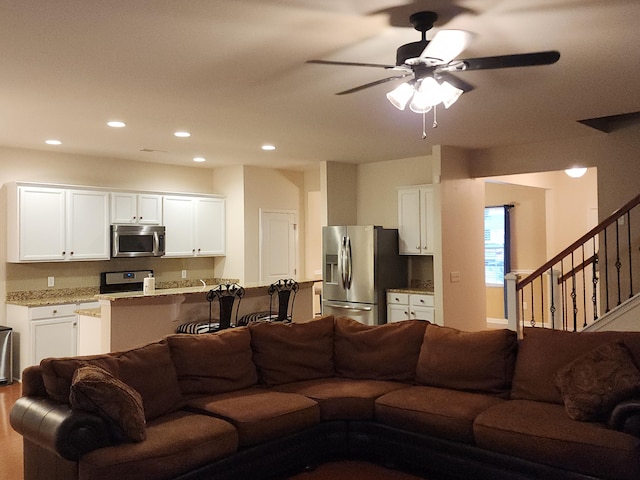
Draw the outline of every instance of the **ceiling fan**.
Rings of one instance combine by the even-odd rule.
[[[430,42],[426,37],[426,32],[432,28],[439,16],[433,11],[421,11],[411,15],[409,20],[413,27],[421,33],[421,40],[400,46],[397,50],[395,65],[317,60],[310,60],[306,63],[331,65],[373,67],[396,71],[395,75],[358,86],[337,93],[337,95],[349,94],[391,81],[411,78],[386,95],[389,101],[400,110],[404,109],[411,99],[410,109],[417,113],[425,113],[442,102],[446,109],[455,102],[461,94],[473,90],[474,86],[452,74],[472,70],[495,69],[553,64],[561,57],[559,51],[547,51],[456,60],[457,56],[465,50],[473,37],[472,33],[461,30],[439,30]],[[434,117],[434,127],[438,125]]]

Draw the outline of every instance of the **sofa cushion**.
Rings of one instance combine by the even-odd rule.
[[[479,414],[474,423],[474,432],[477,445],[483,448],[536,462],[601,478],[622,479],[629,480],[638,478],[640,470],[640,438],[607,428],[604,424],[598,423],[578,422],[569,418],[562,405],[524,400],[509,400],[496,405]]]
[[[43,359],[41,364],[44,383],[48,395],[54,400],[65,403],[69,403],[70,388],[74,372],[81,366],[87,364],[96,365],[104,369],[137,391],[142,396],[146,420],[150,420],[177,409],[183,405],[183,400],[175,369],[170,354],[167,342],[163,340],[126,351],[94,356],[54,358]]]
[[[563,404],[563,400],[555,381],[555,373],[560,369],[575,359],[604,344],[621,339],[629,349],[636,365],[640,365],[640,332],[583,332],[579,333],[541,328],[529,327],[524,329],[524,339],[520,342],[512,384],[511,398],[550,402],[559,404]]]
[[[318,404],[314,401],[301,395],[271,391],[261,388],[251,388],[249,389],[196,398],[189,400],[186,405],[195,411],[208,414],[225,420],[234,425],[238,432],[240,446],[246,446],[254,445],[290,434],[319,423],[320,417]]]
[[[378,398],[375,403],[375,416],[376,420],[387,425],[418,433],[435,436],[446,439],[470,444],[474,444],[473,423],[478,414],[490,407],[505,401],[494,396],[425,386],[412,386],[391,392]]]
[[[634,363],[627,348],[621,342],[611,342],[591,351],[568,364],[557,372],[555,378],[562,395],[566,411],[572,419],[586,421],[607,420],[614,407],[620,402],[640,392],[640,372]]]
[[[169,479],[230,455],[238,449],[238,436],[234,427],[223,420],[209,416],[182,411],[175,411],[147,423],[147,438],[144,442],[132,444],[128,443],[98,449],[84,455],[79,462],[79,480],[130,480],[149,479],[160,480]]]
[[[302,323],[262,322],[250,323],[251,341],[251,347],[253,351],[253,360],[257,367],[262,382],[268,386],[279,385],[285,383],[329,377],[334,373],[333,355],[334,323],[333,315]]]
[[[375,400],[382,395],[398,389],[405,388],[406,384],[392,381],[339,378],[333,377],[292,383],[277,386],[273,390],[303,395],[317,401],[320,407],[320,413],[322,420],[373,420]]]
[[[335,321],[334,354],[335,374],[339,377],[362,379],[387,380],[405,382],[410,382],[414,380],[416,366],[425,330],[429,322],[420,320],[411,320],[382,325],[368,326],[347,317],[338,317]]]
[[[116,354],[118,358],[118,378],[139,392],[143,400],[146,420],[151,420],[167,413],[174,411],[182,406],[184,402],[178,381],[176,371],[171,358],[167,342],[164,340],[124,352]]]
[[[143,441],[146,437],[146,425],[142,400],[139,393],[113,376],[105,370],[94,365],[86,365],[77,369],[74,374],[71,387],[70,402],[72,407],[96,413],[113,425],[126,437],[135,442]]]
[[[168,336],[167,340],[181,390],[185,396],[213,394],[248,388],[257,383],[257,376],[256,369],[252,361],[250,344],[251,338],[249,331],[246,327],[242,327],[220,331],[214,334],[198,335],[181,334]]]
[[[419,384],[465,391],[507,396],[510,389],[517,351],[517,332],[504,329],[473,332],[465,332],[452,328],[429,325],[426,330],[416,370],[416,380]]]

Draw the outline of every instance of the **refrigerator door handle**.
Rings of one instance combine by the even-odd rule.
[[[370,307],[359,307],[342,305],[327,303],[325,303],[325,306],[333,308],[337,308],[346,310],[363,311],[370,311],[373,309]]]
[[[348,238],[343,236],[339,252],[340,275],[343,289],[347,289],[346,264],[346,239]]]
[[[351,242],[349,237],[346,237],[346,251],[347,255],[346,256],[347,269],[346,280],[347,278],[346,286],[347,290],[351,288],[352,280],[352,255]]]

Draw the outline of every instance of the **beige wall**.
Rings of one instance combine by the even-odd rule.
[[[228,167],[217,168],[214,177],[214,187],[216,192],[226,196],[226,256],[217,259],[215,267],[215,277],[243,279],[245,274],[245,259],[244,255],[245,243],[244,233],[245,229],[244,220],[245,198],[244,175],[244,167],[240,165]]]
[[[437,315],[443,315],[444,325],[464,330],[473,331],[486,329],[486,293],[484,285],[484,184],[482,180],[470,178],[471,155],[466,150],[443,146],[439,149],[434,148],[434,153],[439,154],[438,167],[434,168],[435,175],[439,169],[440,181],[436,203],[436,210],[439,214],[440,235],[436,235],[436,248],[441,254],[434,257],[434,271],[436,310]]]
[[[622,205],[639,193],[637,180],[640,176],[640,125],[634,125],[609,134],[594,131],[585,128],[585,134],[589,136],[568,140],[559,140],[533,144],[501,147],[474,152],[472,175],[481,177],[512,174],[562,170],[578,163],[587,167],[597,167],[598,215],[599,220],[605,218]]]
[[[389,228],[398,228],[397,188],[402,186],[426,184],[432,183],[432,158],[430,154],[424,156],[358,165],[357,173],[357,224],[362,225],[374,224]]]
[[[353,164],[340,163],[336,162],[323,162],[321,166],[321,200],[326,209],[322,215],[323,225],[357,225],[357,166]]]
[[[496,206],[510,204],[515,205],[510,214],[511,226],[511,271],[532,271],[546,261],[546,208],[545,203],[546,189],[506,183],[485,182],[485,206]],[[504,287],[487,286],[487,318],[504,319]]]
[[[597,224],[598,214],[598,189],[597,185],[598,169],[594,167],[588,169],[583,177],[575,179],[568,176],[562,171],[543,172],[531,174],[509,175],[491,178],[492,180],[514,184],[541,188],[546,190],[546,245],[547,255],[545,260],[555,255]]]
[[[304,232],[300,226],[305,224],[304,173],[249,166],[244,166],[244,260],[245,264],[243,282],[260,282],[260,211],[291,211],[296,213],[296,221],[298,225],[298,238],[299,246],[297,254],[297,266],[298,272],[305,272],[304,259]],[[297,277],[302,278],[301,273]]]

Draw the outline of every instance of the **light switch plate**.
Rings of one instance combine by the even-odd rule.
[[[181,277],[182,279],[186,279],[187,277],[187,270],[182,270],[181,273]]]
[[[55,280],[54,276],[49,276],[47,280],[47,286],[49,287],[53,287],[55,284]]]

